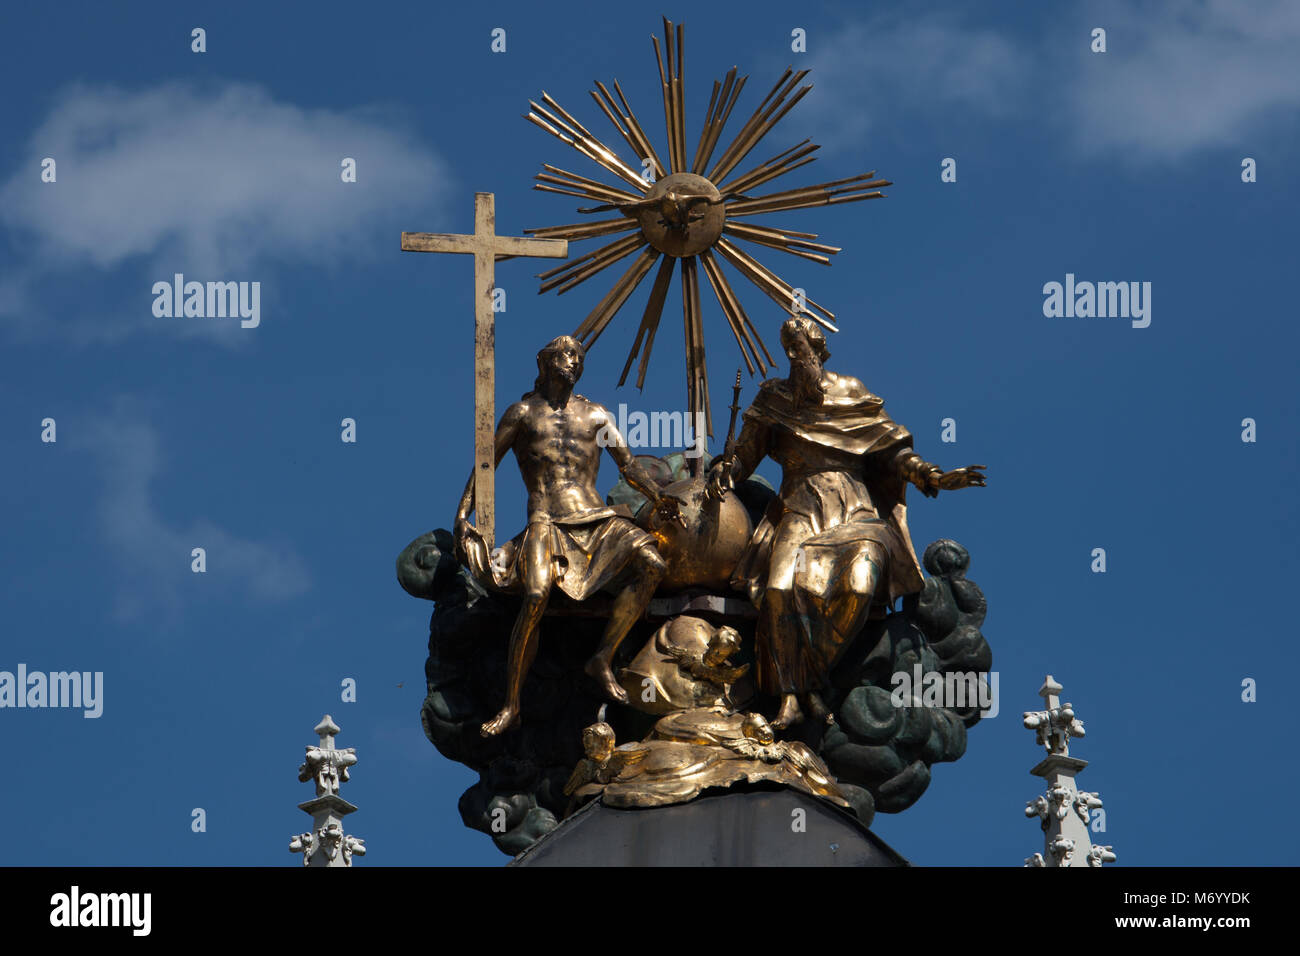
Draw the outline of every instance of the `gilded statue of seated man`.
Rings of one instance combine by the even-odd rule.
[[[618,429],[615,417],[601,405],[572,392],[582,373],[585,350],[575,338],[561,335],[537,353],[538,375],[533,389],[505,410],[495,434],[495,461],[498,466],[508,450],[514,452],[528,495],[527,528],[504,546],[495,560],[469,517],[474,508],[474,482],[472,473],[456,515],[455,534],[458,551],[473,575],[498,589],[522,594],[522,604],[509,641],[506,703],[498,715],[480,728],[484,737],[498,734],[519,723],[522,685],[536,655],[539,626],[553,587],[582,602],[604,588],[618,588],[600,645],[584,668],[610,698],[624,703],[628,698],[611,671],[611,662],[621,641],[643,613],[666,569],[652,536],[635,525],[626,506],[607,507],[596,489],[601,447],[606,447],[628,483],[648,498],[663,518],[680,519],[679,501],[661,494],[653,478],[636,462]]]
[[[759,524],[732,577],[732,586],[746,591],[759,611],[756,674],[760,689],[781,699],[780,711],[771,725],[779,730],[807,717],[830,721],[830,715],[817,690],[829,684],[829,672],[875,606],[880,613],[902,595],[919,591],[924,580],[907,529],[904,487],[909,481],[929,497],[943,490],[985,485],[981,464],[946,472],[913,452],[911,434],[884,412],[883,402],[854,377],[825,370],[829,352],[824,334],[811,320],[798,316],[783,323],[780,340],[790,362],[789,378],[765,380],[744,419],[733,455],[720,457],[709,470],[709,494],[719,497],[751,474],[766,455],[783,467],[782,487]]]

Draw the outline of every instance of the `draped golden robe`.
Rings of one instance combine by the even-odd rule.
[[[596,508],[556,518],[534,514],[525,530],[504,544],[496,560],[492,561],[480,537],[467,550],[467,565],[474,577],[484,584],[506,592],[518,592],[524,587],[527,577],[522,566],[525,539],[529,536],[544,536],[555,586],[575,601],[583,601],[612,583],[640,551],[654,547],[654,538],[632,522],[630,509],[623,505]]]
[[[834,376],[838,388],[817,400],[796,406],[786,380],[766,380],[746,414],[736,453],[748,471],[766,454],[783,467],[783,482],[732,576],[732,586],[745,591],[760,609],[769,587],[789,594],[793,605],[774,622],[769,614],[760,614],[757,674],[760,686],[769,694],[813,691],[827,682],[830,669],[865,621],[873,604],[882,609],[903,595],[920,591],[923,581],[906,522],[905,486],[898,463],[911,454],[912,435],[884,412],[883,401],[850,376]]]

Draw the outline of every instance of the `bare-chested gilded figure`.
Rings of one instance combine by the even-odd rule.
[[[582,373],[585,350],[575,338],[561,335],[538,352],[538,376],[533,389],[505,411],[495,434],[495,464],[513,450],[529,497],[527,527],[493,557],[469,517],[474,508],[474,483],[472,474],[456,515],[455,534],[460,555],[475,576],[497,588],[522,594],[523,602],[509,640],[506,700],[503,709],[480,729],[484,737],[498,734],[519,723],[522,685],[537,653],[538,629],[553,587],[581,602],[603,588],[618,588],[602,641],[584,669],[612,700],[628,700],[610,667],[618,646],[645,609],[667,567],[651,535],[635,525],[626,506],[607,506],[596,489],[601,447],[606,447],[630,486],[645,495],[663,518],[679,520],[678,500],[660,493],[653,479],[636,461],[617,428],[615,416],[601,405],[572,392]]]

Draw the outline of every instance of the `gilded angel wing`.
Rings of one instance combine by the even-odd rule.
[[[695,657],[687,650],[676,645],[669,644],[665,649],[668,655],[676,662],[680,664],[684,664],[695,660]]]
[[[589,758],[584,757],[577,765],[563,789],[563,794],[572,796],[580,788],[596,779],[597,775],[597,768]]]
[[[736,667],[722,666],[710,669],[710,677],[717,683],[729,684],[733,683],[748,672],[749,668],[749,664],[744,664]]]

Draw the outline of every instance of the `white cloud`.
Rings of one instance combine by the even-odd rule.
[[[78,87],[65,91],[26,144],[18,167],[0,189],[0,224],[12,233],[14,248],[29,251],[0,286],[0,313],[18,318],[32,306],[34,282],[57,283],[118,269],[139,270],[143,292],[130,302],[105,304],[108,308],[148,317],[151,281],[182,272],[197,279],[265,279],[261,272],[277,262],[332,263],[343,250],[391,248],[393,237],[377,231],[400,209],[427,208],[441,196],[443,161],[400,131],[401,125],[376,110],[310,110],[275,100],[260,87],[233,83],[210,90],[179,83],[142,91]],[[39,177],[41,159],[48,155],[57,161],[57,183],[44,184]],[[357,183],[344,184],[339,177],[343,157],[357,159]],[[163,327],[189,332],[201,323],[168,323]]]
[[[1249,156],[1279,118],[1294,127],[1300,100],[1300,4],[1283,0],[1195,0],[1145,4],[1102,2],[1043,16],[1042,26],[984,25],[984,6],[918,14],[894,12],[843,25],[832,37],[810,44],[810,78],[819,87],[809,98],[817,139],[832,136],[843,141],[915,134],[920,124],[956,126],[973,119],[994,131],[1047,129],[1050,138],[1083,158],[1104,155],[1142,163],[1178,159],[1201,149],[1234,146]],[[1099,25],[1107,30],[1107,53],[1091,53],[1091,30]]]
[[[1097,23],[1107,29],[1107,53],[1091,55],[1070,81],[1065,92],[1077,144],[1089,152],[1134,150],[1141,159],[1171,159],[1197,149],[1233,145],[1254,149],[1251,139],[1271,119],[1300,107],[1300,5],[1290,2],[1211,0],[1198,3],[1166,3],[1151,6],[1107,5]]]
[[[129,402],[119,402],[110,415],[87,420],[74,446],[93,455],[103,487],[95,508],[105,543],[102,560],[76,563],[78,567],[102,567],[114,580],[117,617],[131,619],[156,610],[174,614],[187,604],[231,599],[272,601],[297,597],[312,587],[305,563],[291,549],[244,538],[228,532],[207,518],[194,518],[181,522],[169,522],[159,510],[153,487],[163,465],[158,433]],[[206,550],[207,571],[201,575],[191,570],[191,550],[197,546]]]
[[[896,11],[880,14],[862,23],[849,23],[811,46],[809,79],[818,87],[808,98],[821,128],[833,116],[835,136],[846,138],[880,133],[884,127],[920,117],[973,112],[981,116],[1001,116],[1019,98],[1018,89],[1028,69],[1026,57],[1017,46],[994,30],[970,27],[959,14]]]

